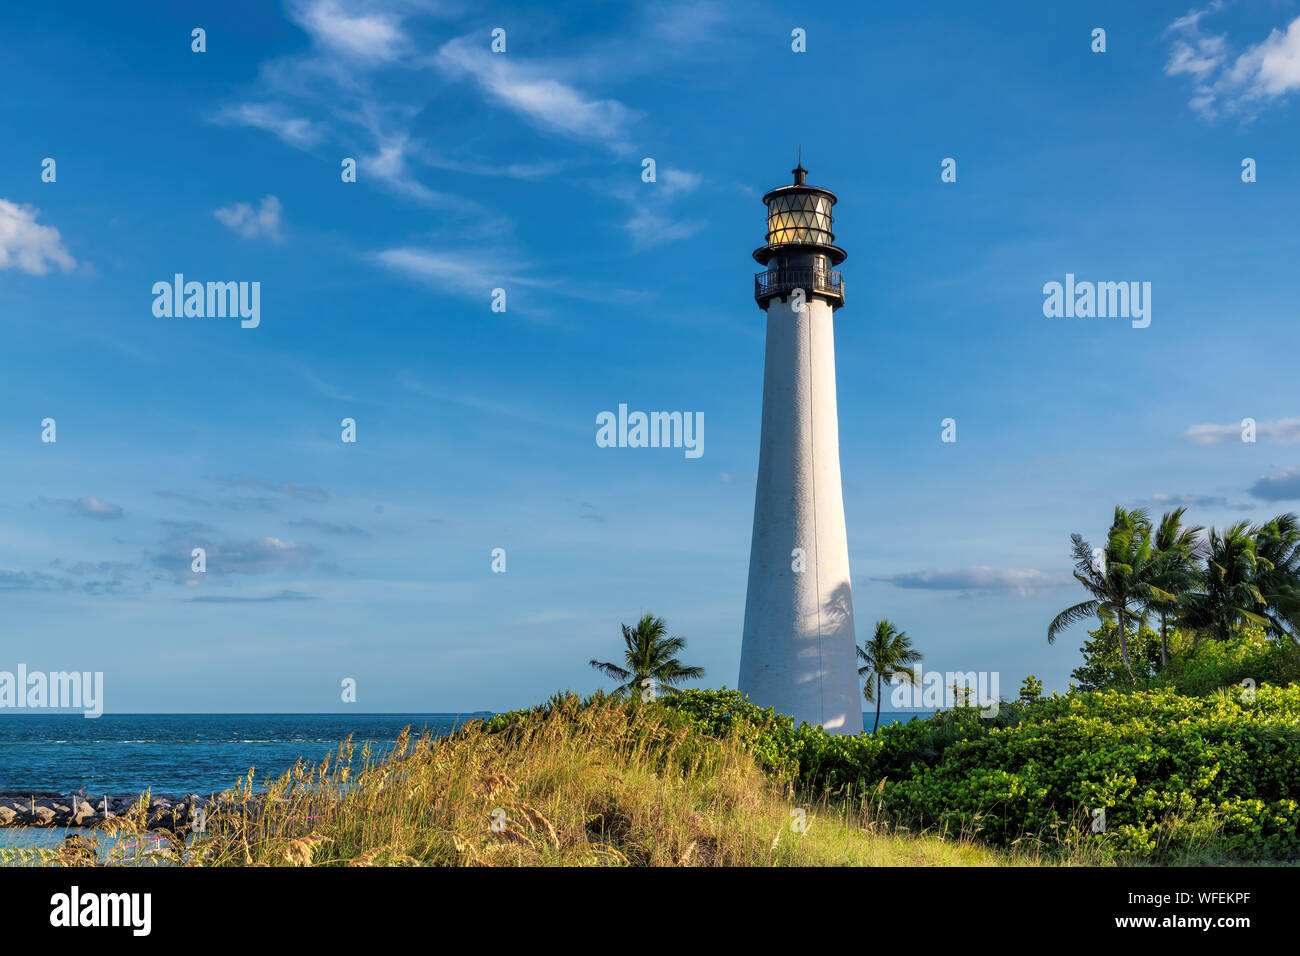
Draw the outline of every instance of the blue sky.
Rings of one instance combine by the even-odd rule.
[[[618,656],[618,625],[649,611],[664,615],[712,686],[736,684],[758,449],[764,325],[750,294],[766,189],[787,181],[799,144],[812,182],[833,189],[848,298],[836,326],[842,468],[859,638],[882,616],[907,629],[933,669],[998,671],[1009,696],[1028,672],[1063,690],[1084,628],[1046,645],[1046,623],[1082,593],[1068,575],[1070,532],[1101,541],[1114,505],[1189,503],[1196,523],[1222,525],[1300,508],[1300,425],[1294,377],[1300,262],[1300,3],[825,4],[808,14],[778,3],[540,4],[296,1],[169,6],[68,3],[0,12],[0,57],[8,88],[0,149],[0,592],[4,631],[0,668],[103,670],[107,711],[457,711],[525,706],[557,689],[602,686],[585,661]],[[596,447],[595,416],[618,408],[703,412],[706,452]],[[1153,321],[1044,317],[1042,285],[1070,273],[1082,280],[1151,282]],[[151,287],[179,272],[194,280],[261,282],[261,321],[155,317]],[[189,571],[194,546],[208,549],[207,574]],[[1240,442],[1237,422],[1257,420],[1259,441]],[[344,677],[357,680],[357,705],[338,699]],[[507,573],[491,573],[491,549],[506,548]],[[943,418],[957,419],[957,443],[939,441]],[[944,157],[957,159],[957,183],[939,181]],[[357,183],[340,181],[343,158],[357,159]],[[41,442],[42,419],[57,420],[57,443]],[[1242,158],[1257,161],[1258,182],[1242,183]],[[206,53],[191,52],[192,28],[206,29]],[[506,312],[491,310],[491,289],[507,289]],[[357,421],[357,443],[339,440],[346,417]],[[792,29],[806,30],[807,53],[791,51]],[[496,27],[506,29],[506,53],[488,49]],[[641,181],[643,158],[655,158],[657,182]],[[1106,29],[1106,53],[1090,50],[1095,27]]]

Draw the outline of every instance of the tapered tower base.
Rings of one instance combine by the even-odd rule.
[[[862,696],[857,671],[852,593],[840,473],[832,306],[820,298],[809,298],[801,312],[792,310],[789,298],[768,300],[761,444],[744,626],[739,687],[753,702],[837,733],[854,734],[862,732]]]

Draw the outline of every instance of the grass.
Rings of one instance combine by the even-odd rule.
[[[994,851],[957,834],[902,831],[884,823],[869,802],[800,798],[763,774],[738,740],[710,738],[673,720],[660,708],[610,702],[582,708],[574,698],[490,733],[478,721],[448,737],[410,740],[405,733],[392,750],[381,755],[343,742],[336,757],[312,768],[303,764],[255,792],[253,772],[211,808],[200,832],[169,834],[153,846],[138,838],[145,822],[143,810],[73,845],[41,853],[27,862],[68,865],[123,864],[218,865],[665,866],[966,866],[1034,865],[1050,861],[1035,853]]]
[[[874,797],[797,793],[760,769],[742,739],[707,736],[669,709],[612,700],[585,703],[571,695],[493,723],[473,722],[450,736],[410,739],[405,731],[392,749],[379,754],[346,741],[321,765],[299,764],[276,781],[258,782],[254,770],[235,788],[219,795],[202,822],[181,831],[146,830],[148,795],[128,816],[77,833],[57,849],[26,846],[0,838],[0,865],[359,866],[1113,866],[1117,860],[1078,826],[1063,840],[1049,833],[1024,838],[1004,850],[943,829],[910,830],[883,816]],[[1240,863],[1214,852],[1211,834],[1161,858],[1164,864],[1202,866]]]

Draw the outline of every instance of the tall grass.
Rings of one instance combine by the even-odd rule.
[[[189,832],[163,831],[160,846],[118,850],[143,835],[144,813],[109,823],[117,843],[104,854],[89,838],[58,851],[55,862],[71,866],[103,862],[183,865],[697,866],[836,865],[990,865],[1039,862],[1034,856],[984,849],[958,835],[934,832],[914,834],[886,827],[870,800],[800,799],[762,773],[739,740],[707,737],[661,708],[611,700],[587,706],[568,696],[492,731],[477,721],[448,737],[410,739],[405,731],[389,752],[356,751],[350,739],[319,766],[300,765],[260,788],[253,772],[209,807],[205,820]]]

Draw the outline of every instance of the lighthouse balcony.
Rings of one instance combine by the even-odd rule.
[[[755,298],[760,307],[765,308],[771,299],[788,297],[797,289],[803,289],[806,298],[820,297],[829,301],[833,309],[842,306],[844,301],[842,276],[840,272],[826,268],[808,267],[786,267],[755,273]]]

